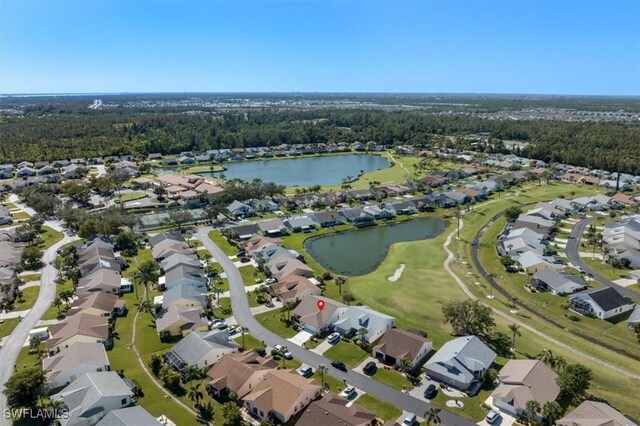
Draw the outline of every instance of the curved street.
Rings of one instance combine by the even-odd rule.
[[[331,360],[296,345],[267,329],[252,316],[242,278],[238,269],[229,258],[208,236],[212,228],[199,228],[195,235],[209,251],[225,272],[229,281],[232,310],[235,318],[240,325],[248,328],[251,335],[272,347],[279,344],[287,347],[295,358],[315,368],[321,365],[327,366],[330,375],[340,380],[346,379],[347,383],[381,400],[389,403],[421,417],[430,407],[430,403],[389,387],[362,374],[349,370],[345,373],[330,366]],[[448,411],[442,410],[439,415],[443,425],[473,425],[476,424]]]
[[[580,242],[583,233],[587,226],[591,224],[597,217],[589,217],[581,220],[574,225],[567,242],[566,249],[567,257],[572,264],[581,268],[587,273],[591,275],[594,279],[604,286],[611,287],[615,289],[624,296],[634,298],[640,298],[640,293],[628,289],[623,286],[621,286],[597,273],[592,270],[580,257],[579,252]]]

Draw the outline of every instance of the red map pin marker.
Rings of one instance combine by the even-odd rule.
[[[317,302],[317,306],[320,311],[322,311],[323,310],[325,306],[325,302],[322,300],[318,300]]]

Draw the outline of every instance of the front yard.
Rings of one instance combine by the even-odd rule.
[[[356,400],[356,404],[368,409],[373,412],[386,421],[394,420],[398,418],[402,414],[402,410],[388,403],[379,400],[369,394],[365,394]],[[422,415],[424,413],[417,413],[418,415]]]
[[[225,237],[221,235],[218,230],[213,230],[208,235],[211,240],[226,254],[230,256],[237,254],[238,248],[229,243]]]
[[[363,362],[369,355],[369,354],[353,343],[349,343],[344,341],[340,341],[325,352],[322,355],[330,359],[343,362],[348,368],[354,368]]]
[[[10,319],[0,320],[0,337],[4,337],[10,335],[15,328],[18,324],[20,320],[17,318],[12,318]]]
[[[255,318],[264,326],[275,333],[285,338],[289,338],[294,336],[298,333],[294,326],[290,325],[285,322],[281,320],[282,314],[276,310],[256,315]]]

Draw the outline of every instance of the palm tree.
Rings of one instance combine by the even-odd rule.
[[[367,328],[363,327],[362,327],[357,330],[358,337],[359,335],[360,340],[365,340],[365,338],[368,333],[369,332]]]
[[[555,357],[554,358],[554,368],[556,372],[560,372],[564,370],[567,364],[566,360],[561,356],[557,356]]]
[[[515,347],[516,335],[520,336],[521,334],[519,331],[520,326],[514,323],[513,323],[509,325],[509,328],[512,332],[512,351],[515,351]]]
[[[441,423],[441,420],[439,416],[440,408],[432,407],[430,407],[423,415],[427,423],[429,426],[432,422],[433,423],[437,425]]]
[[[202,391],[199,390],[199,384],[193,384],[188,388],[187,393],[188,398],[193,402],[196,409],[199,409],[200,405],[200,401],[202,400],[204,395],[203,395]]]
[[[62,300],[61,302],[60,297],[56,297],[52,303],[53,306],[57,308],[58,316],[62,315],[61,314],[60,307],[62,304]]]
[[[152,260],[148,260],[139,265],[138,266],[138,270],[133,274],[132,279],[136,286],[136,298],[137,296],[137,285],[143,285],[145,288],[146,306],[150,313],[155,317],[150,300],[149,284],[157,282],[159,275],[159,269],[157,264]]]
[[[285,368],[286,366],[286,362],[285,353],[288,352],[288,347],[286,346],[282,346],[279,351],[279,354],[282,360],[282,368]]]
[[[203,373],[201,369],[196,365],[190,365],[184,370],[183,375],[184,381],[190,382],[193,380],[197,380],[203,377]]]
[[[528,418],[532,421],[536,420],[535,419],[536,413],[540,411],[540,403],[534,400],[530,400],[526,402],[525,409],[527,413]]]
[[[540,361],[544,363],[546,365],[552,368],[555,366],[555,358],[553,353],[551,349],[545,348],[538,354],[536,358]]]
[[[336,286],[337,284],[339,288],[339,294],[342,295],[342,288],[345,283],[346,283],[346,279],[342,276],[337,276],[335,279]]]
[[[223,291],[222,281],[219,278],[214,284],[212,290],[213,292],[216,296],[216,300],[218,303],[219,304],[220,295]]]
[[[316,371],[320,374],[321,380],[321,384],[323,390],[325,386],[324,378],[324,374],[328,371],[328,368],[324,365],[319,365]]]
[[[284,303],[281,309],[281,313],[285,313],[287,322],[290,322],[290,314],[294,307],[294,303],[292,301],[288,301]]]
[[[548,401],[543,404],[542,410],[542,414],[545,419],[550,423],[548,424],[554,424],[556,420],[560,419],[562,412],[562,408],[557,402],[553,401]]]
[[[241,326],[240,329],[242,341],[242,350],[244,351],[246,347],[245,344],[245,333],[249,331],[249,330],[247,327]]]
[[[399,367],[404,373],[408,374],[408,373],[412,366],[410,361],[406,358],[401,358],[398,362]]]

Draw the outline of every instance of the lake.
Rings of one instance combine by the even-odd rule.
[[[444,220],[437,218],[419,218],[399,223],[365,228],[365,229],[342,232],[308,239],[305,243],[305,248],[310,255],[325,268],[337,274],[350,276],[361,275],[371,272],[386,258],[390,245],[398,242],[422,240],[435,237],[443,232],[445,228]]]
[[[391,166],[386,158],[376,155],[369,155],[347,154],[345,155],[336,155],[312,157],[233,162],[222,164],[227,170],[223,172],[211,172],[199,173],[204,176],[219,177],[222,173],[227,180],[234,179],[240,179],[248,181],[258,178],[265,182],[274,182],[281,185],[306,187],[317,185],[332,185],[339,184],[348,176],[356,177],[362,172],[367,172],[385,168]]]

